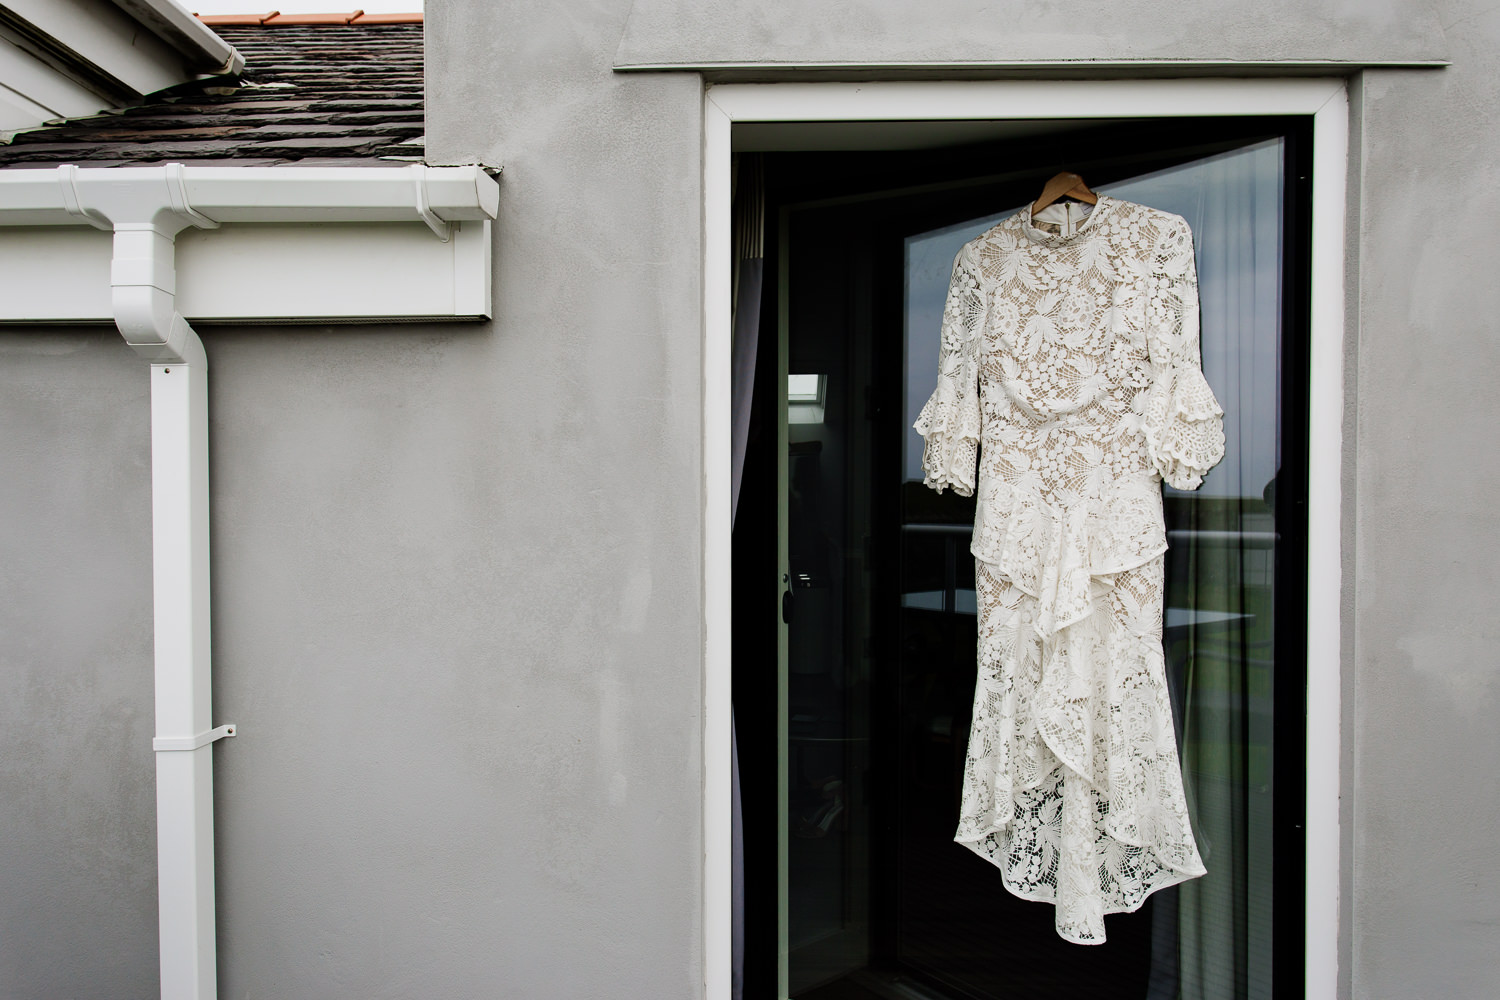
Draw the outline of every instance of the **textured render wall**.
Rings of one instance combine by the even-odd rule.
[[[0,996],[15,1000],[97,1000],[151,996],[158,980],[154,794],[148,372],[112,329],[0,331]]]
[[[1363,87],[1363,184],[1357,422],[1353,817],[1352,996],[1363,999],[1493,996],[1500,971],[1500,892],[1495,863],[1500,801],[1494,775],[1500,772],[1500,625],[1493,606],[1500,577],[1500,392],[1500,283],[1494,278],[1500,250],[1500,12],[1480,3],[1446,3],[1441,6],[1454,66],[1439,72],[1367,74]]]
[[[701,990],[700,216],[697,175],[702,97],[694,78],[623,79],[609,68],[628,5],[428,4],[429,151],[435,161],[504,163],[495,249],[495,322],[473,326],[211,331],[217,713],[242,727],[217,764],[221,985],[224,997],[689,998]]]

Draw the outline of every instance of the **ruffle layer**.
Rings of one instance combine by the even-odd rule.
[[[1057,932],[1073,942],[1094,943],[1104,940],[1103,914],[1136,909],[1151,891],[1204,873],[1187,816],[1159,636],[1159,564],[1117,574],[1118,587],[1095,581],[1098,612],[1047,637],[1040,634],[1041,607],[1036,600],[981,566],[984,607],[981,629],[980,670],[960,826],[954,838],[1001,867],[1007,888],[1020,897],[1056,903]]]
[[[995,754],[1017,789],[1035,789],[1061,764],[1109,802],[1102,821],[1116,840],[1127,846],[1193,842],[1180,831],[1142,831],[1165,782],[1179,782],[1169,703],[1159,685],[1138,686],[1142,673],[1162,678],[1160,635],[1160,566],[1146,567],[1167,549],[1159,494],[1153,479],[1120,483],[1098,500],[1060,511],[1001,482],[983,484],[971,551],[991,575],[1027,597],[1025,610],[1011,620],[1013,630],[998,640],[1034,651],[1034,681],[1011,716],[1023,730],[1005,728]],[[1137,578],[1142,572],[1156,578],[1155,589],[1143,593],[1135,583],[1120,591],[1117,581]],[[1005,659],[1001,649],[981,649],[981,659]],[[1171,858],[1169,867],[1193,868],[1193,859]],[[996,802],[999,815],[1008,815],[1009,803]]]
[[[1165,551],[1166,542],[1160,497],[1153,479],[1116,483],[1104,497],[1064,509],[1054,508],[1037,496],[1014,490],[1003,481],[987,481],[982,487],[983,496],[977,506],[971,553],[1038,602],[1039,614],[1035,629],[1046,637],[1092,614],[1099,592],[1112,586],[1112,575],[1141,565]]]
[[[1142,427],[1151,461],[1164,480],[1177,489],[1192,490],[1200,485],[1204,476],[1223,456],[1225,447],[1222,419],[1223,412],[1200,368],[1171,366],[1158,372],[1151,385],[1141,396]]]
[[[948,398],[950,394],[944,392],[944,380],[940,379],[939,388],[927,402],[913,426],[924,439],[923,467],[924,471],[924,485],[940,493],[947,487],[963,497],[974,494],[981,433],[981,414],[977,393],[964,393],[961,398]]]

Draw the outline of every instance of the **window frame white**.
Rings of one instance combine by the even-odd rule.
[[[1340,543],[1345,306],[1345,244],[1349,119],[1346,83],[1342,78],[1226,79],[1044,80],[722,84],[705,86],[703,106],[703,607],[703,964],[706,1000],[728,1000],[731,994],[731,494],[730,371],[731,319],[731,157],[733,125],[738,122],[1007,120],[1309,115],[1313,123],[1313,161],[1309,409],[1305,996],[1311,1000],[1336,1000],[1338,986],[1340,858]]]

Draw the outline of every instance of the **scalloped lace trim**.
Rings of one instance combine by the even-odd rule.
[[[924,484],[940,493],[946,488],[951,488],[961,496],[971,496],[975,488],[975,474],[980,444],[977,406],[972,416],[972,428],[964,431],[949,430],[949,424],[958,425],[967,421],[954,419],[954,411],[959,404],[950,401],[933,399],[926,404],[914,427],[924,439],[923,467],[924,471]]]
[[[1200,369],[1173,367],[1161,375],[1146,395],[1142,428],[1156,471],[1173,487],[1183,490],[1197,489],[1210,469],[1220,461],[1225,449],[1221,409]]]

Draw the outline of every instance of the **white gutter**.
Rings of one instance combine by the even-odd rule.
[[[151,399],[157,816],[161,997],[165,1000],[214,1000],[216,984],[212,744],[235,733],[233,724],[213,728],[211,713],[207,363],[202,341],[176,308],[175,237],[188,226],[212,230],[223,221],[300,221],[423,220],[443,239],[450,221],[494,218],[498,207],[497,183],[479,168],[195,168],[170,163],[164,167],[0,171],[0,225],[88,225],[114,232],[110,295],[114,319],[125,341],[151,365]]]
[[[243,222],[368,222],[427,221],[419,207],[422,202],[439,223],[490,220],[498,213],[498,184],[478,166],[440,167],[200,167],[172,164],[164,167],[73,168],[74,187],[83,198],[78,210],[70,209],[68,187],[59,180],[70,168],[0,170],[0,226],[78,225],[110,220],[85,218],[77,213],[104,212],[100,199],[137,188],[152,190],[158,198],[168,197],[163,171],[171,167],[181,171],[180,190],[196,214],[214,223]]]

